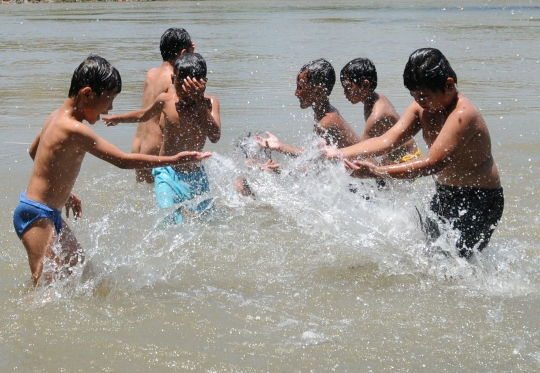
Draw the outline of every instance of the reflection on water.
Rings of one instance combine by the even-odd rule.
[[[507,7],[500,2],[444,5],[428,1],[367,3],[221,1],[157,3],[1,5],[0,117],[3,214],[0,302],[0,366],[6,370],[33,371],[210,371],[215,372],[310,371],[537,371],[540,364],[538,351],[539,209],[537,201],[538,97],[534,76],[538,76],[537,31],[540,9],[531,5]],[[71,72],[90,52],[104,55],[121,71],[124,87],[114,104],[116,113],[139,108],[145,71],[159,64],[158,37],[169,26],[187,27],[209,67],[208,91],[221,99],[223,135],[219,144],[207,146],[216,154],[205,162],[218,209],[211,217],[188,216],[182,226],[164,228],[159,224],[168,211],[157,208],[151,186],[135,184],[133,172],[118,170],[88,156],[75,189],[83,197],[84,219],[69,222],[87,252],[87,262],[50,288],[32,291],[24,249],[11,229],[11,212],[28,180],[31,164],[26,150],[49,113],[62,103],[67,94]],[[387,190],[378,190],[371,181],[350,180],[341,164],[322,162],[310,133],[313,127],[311,112],[300,110],[294,94],[296,73],[302,64],[319,57],[330,59],[338,71],[350,59],[363,55],[376,61],[380,88],[402,113],[411,99],[401,82],[403,64],[411,50],[426,46],[439,47],[448,57],[459,77],[459,88],[479,106],[489,126],[506,196],[505,215],[488,248],[469,262],[454,256],[451,231],[437,242],[450,256],[426,244],[419,225],[417,209],[424,214],[434,189],[429,177],[412,183],[395,183]],[[279,175],[245,167],[245,156],[234,147],[243,132],[268,129],[286,142],[304,146],[311,150],[297,159],[275,156],[284,168]],[[135,128],[134,124],[105,129],[99,122],[93,129],[125,151],[129,151]],[[360,133],[363,127],[362,108],[348,104],[337,85],[330,100]],[[233,188],[238,177],[246,178],[256,197],[242,197]]]

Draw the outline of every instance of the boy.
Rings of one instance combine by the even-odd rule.
[[[364,117],[366,125],[360,140],[361,142],[370,138],[381,136],[395,124],[397,123],[400,117],[391,102],[383,95],[376,92],[377,82],[377,72],[372,60],[365,58],[356,58],[345,65],[341,71],[340,76],[341,83],[343,87],[345,96],[353,105],[361,101],[364,106]],[[413,138],[403,146],[382,156],[381,161],[382,165],[401,163],[421,156],[420,150],[417,147]]]
[[[160,155],[168,156],[187,149],[202,150],[207,138],[213,143],[219,141],[221,133],[221,125],[212,114],[212,107],[219,104],[217,98],[211,96],[205,97],[207,66],[202,56],[196,53],[186,53],[178,57],[174,66],[172,81],[175,89],[160,94],[150,106],[125,114],[104,117],[103,121],[109,125],[130,122],[143,122],[153,117],[164,114],[163,145],[160,151]],[[208,178],[202,165],[193,163],[171,167],[161,167],[152,169],[152,174],[155,178],[155,187],[157,202],[163,209],[184,201],[209,192]],[[182,222],[181,210],[177,209],[165,219],[169,223],[178,224]],[[212,208],[212,198],[202,202],[193,209],[199,211],[204,211]]]
[[[163,61],[161,67],[150,69],[147,73],[144,86],[142,108],[146,108],[153,103],[159,94],[166,92],[171,86],[171,77],[173,73],[173,68],[177,58],[184,53],[191,53],[195,51],[195,46],[188,32],[182,28],[168,28],[161,37],[160,46],[160,50]],[[138,125],[132,146],[132,153],[159,155],[163,139],[163,120],[160,114],[157,115]],[[155,181],[150,169],[138,169],[136,172],[136,180],[139,182],[145,181],[152,184]],[[212,110],[215,120],[219,122],[219,107],[217,103],[212,104]]]
[[[314,114],[315,123],[314,130],[316,134],[323,138],[327,145],[334,145],[340,148],[350,146],[359,142],[360,138],[340,114],[338,110],[330,104],[328,96],[330,95],[334,86],[336,78],[334,69],[330,63],[324,59],[319,59],[303,65],[297,77],[297,87],[294,95],[299,98],[301,109],[312,107]],[[266,131],[267,139],[257,135],[255,139],[261,147],[277,151],[294,156],[297,156],[303,153],[304,149],[288,145],[282,144],[278,138],[270,133]]]
[[[398,123],[383,135],[343,149],[326,148],[327,157],[332,158],[339,156],[351,159],[358,157],[370,157],[384,154],[402,145],[421,130],[430,152],[424,157],[399,164],[379,167],[367,162],[344,160],[346,167],[352,171],[352,176],[364,178],[391,178],[410,179],[433,174],[436,184],[436,193],[431,202],[431,208],[441,222],[447,222],[461,234],[456,244],[460,256],[470,258],[475,250],[480,251],[486,247],[495,228],[503,215],[504,199],[497,167],[492,156],[490,136],[486,124],[479,111],[457,88],[457,76],[442,53],[435,48],[423,48],[411,53],[403,74],[404,84],[414,99]],[[439,234],[438,226],[432,221],[425,226],[432,238]]]
[[[85,120],[92,125],[111,109],[113,100],[121,90],[121,80],[119,72],[104,59],[98,56],[90,56],[74,71],[68,98],[62,106],[51,114],[29,149],[34,164],[27,190],[21,194],[20,202],[14,212],[14,227],[27,252],[34,286],[42,275],[45,255],[56,263],[56,274],[62,267],[70,267],[84,260],[84,253],[70,229],[61,217],[61,209],[65,205],[67,218],[71,209],[76,219],[82,216],[81,200],[71,192],[77,178],[85,154],[89,153],[118,167],[128,169],[173,165],[201,160],[210,156],[210,153],[185,152],[165,157],[137,154],[126,154],[99,136],[81,121]],[[61,246],[60,256],[55,254],[51,247],[58,240]],[[50,283],[55,275],[48,273],[44,283]]]

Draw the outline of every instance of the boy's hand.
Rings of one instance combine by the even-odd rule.
[[[80,198],[76,195],[73,193],[71,193],[65,205],[66,213],[66,217],[69,218],[70,214],[70,209],[72,210],[75,220],[82,217],[82,202]]]
[[[182,163],[199,162],[203,160],[204,159],[208,158],[213,154],[209,152],[201,153],[203,152],[189,151],[185,151],[179,153],[175,156],[178,163]]]
[[[280,173],[281,169],[280,171],[281,164],[279,164],[275,163],[272,159],[270,159],[264,164],[259,164],[259,168],[263,171],[272,171],[278,173]]]
[[[282,145],[282,144],[278,138],[270,133],[271,132],[266,132],[267,138],[263,138],[258,134],[255,135],[254,139],[257,144],[263,148],[269,148],[267,149],[279,151],[281,149]]]
[[[198,80],[186,77],[183,82],[182,89],[194,100],[200,102],[204,102],[204,94],[206,87],[206,81],[202,79]]]
[[[114,120],[114,116],[109,115],[107,116],[103,116],[102,119],[103,122],[107,127],[112,126],[116,126],[119,122]]]
[[[326,146],[323,148],[323,152],[326,158],[330,160],[336,159],[337,158],[341,158],[343,155],[341,151],[336,147],[330,146]]]
[[[372,178],[376,176],[372,170],[373,164],[368,162],[364,162],[356,160],[352,162],[344,158],[345,168],[348,170],[352,171],[350,175],[357,178]]]

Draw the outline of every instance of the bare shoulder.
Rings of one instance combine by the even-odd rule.
[[[377,121],[383,120],[387,120],[392,122],[392,124],[396,122],[400,118],[399,114],[389,99],[384,95],[379,93],[379,98],[375,104],[373,110],[373,114],[375,115],[374,120]]]
[[[159,68],[153,68],[149,70],[148,71],[145,78],[145,84],[148,85],[153,83],[159,74]]]
[[[454,109],[452,110],[447,119],[447,122],[453,122],[457,125],[472,126],[470,125],[479,126],[484,126],[485,124],[484,120],[478,108],[466,97],[462,94],[458,92],[458,100]]]
[[[205,94],[204,97],[207,104],[210,109],[215,108],[219,109],[220,104],[218,99],[216,96],[208,95]]]
[[[205,99],[210,100],[211,103],[219,104],[219,101],[217,97],[216,96],[208,95],[204,94],[206,95],[204,95]]]
[[[323,118],[320,119],[319,123],[318,123],[320,127],[327,129],[327,130],[335,128],[340,128],[345,125],[347,124],[347,123],[341,115],[337,111],[329,112],[325,114]]]

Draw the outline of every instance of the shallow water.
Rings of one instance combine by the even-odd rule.
[[[535,77],[539,76],[540,8],[529,1],[508,7],[495,0],[447,4],[444,9],[435,1],[395,2],[305,2],[207,1],[201,2],[0,5],[0,121],[3,210],[0,234],[4,247],[0,262],[0,370],[29,372],[124,371],[284,372],[431,371],[538,371],[540,367],[539,284],[540,210],[537,199],[539,90]],[[11,213],[27,183],[32,163],[26,151],[49,113],[64,102],[73,69],[91,52],[108,58],[121,72],[124,86],[115,103],[114,113],[139,108],[145,72],[160,63],[158,43],[163,30],[174,25],[187,28],[210,68],[208,91],[221,99],[223,132],[221,141],[206,148],[216,153],[205,163],[218,209],[209,217],[189,216],[181,227],[162,228],[160,221],[167,212],[156,208],[151,187],[135,184],[133,172],[118,170],[88,155],[75,189],[83,199],[84,218],[70,224],[86,251],[88,264],[47,290],[32,291],[25,251],[12,230]],[[430,179],[394,184],[389,191],[378,191],[370,181],[358,186],[359,193],[349,193],[349,178],[341,165],[313,162],[305,169],[306,160],[316,158],[310,111],[300,109],[294,94],[296,72],[304,63],[323,56],[338,70],[351,59],[363,55],[375,61],[379,76],[379,91],[386,94],[402,113],[411,100],[401,81],[402,68],[412,50],[430,45],[442,49],[456,71],[460,89],[481,109],[491,131],[494,155],[501,173],[506,203],[504,216],[487,249],[470,262],[429,250],[419,227],[416,209],[424,210],[434,190]],[[285,141],[313,148],[304,158],[284,162],[287,170],[280,175],[248,170],[233,144],[243,133],[255,130],[269,130]],[[134,124],[107,128],[98,123],[95,131],[128,152],[135,128]],[[347,103],[338,84],[330,98],[359,133],[363,126],[361,108]],[[234,192],[234,181],[240,174],[248,178],[257,198],[243,198]]]

